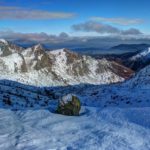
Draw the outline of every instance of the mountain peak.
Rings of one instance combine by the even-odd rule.
[[[39,43],[40,44],[38,44],[32,47],[36,50],[43,50],[44,49],[43,45]]]
[[[2,43],[8,45],[8,41],[7,41],[4,39],[0,39],[0,43]]]

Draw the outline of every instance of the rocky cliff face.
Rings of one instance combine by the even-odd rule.
[[[125,79],[129,78],[133,73],[131,70],[115,62],[110,61],[103,59],[97,60],[89,56],[80,55],[76,53],[66,49],[62,49],[50,51],[46,51],[43,46],[39,44],[34,46],[30,48],[24,49],[8,42],[4,40],[0,40],[0,49],[1,53],[0,58],[0,69],[4,71],[1,72],[1,76],[10,79],[19,81],[30,84],[47,86],[54,85],[60,85],[79,84],[83,83],[90,84],[106,84],[123,81]]]

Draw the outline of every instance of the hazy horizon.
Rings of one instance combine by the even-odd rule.
[[[104,50],[117,45],[122,44],[150,44],[150,31],[149,24],[150,26],[149,13],[149,6],[150,2],[147,0],[139,1],[133,0],[132,2],[128,0],[127,1],[115,0],[110,1],[106,0],[105,1],[91,0],[84,1],[76,0],[71,1],[65,0],[34,0],[30,1],[22,0],[2,0],[0,3],[0,37],[18,44],[26,46],[35,44],[40,43],[46,45],[47,47],[54,48],[97,48]]]

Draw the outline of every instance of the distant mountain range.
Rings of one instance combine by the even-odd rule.
[[[137,52],[143,50],[149,47],[150,47],[150,45],[148,44],[121,44],[110,48],[110,52],[111,50],[115,55],[115,53],[122,54],[122,53]]]
[[[111,48],[118,51],[124,51],[125,53],[121,54],[123,53],[115,54],[116,53],[112,54],[106,54],[92,55],[94,58],[99,59],[105,58],[106,59],[110,61],[114,61],[122,64],[131,69],[135,71],[138,71],[146,66],[150,64],[150,45],[146,44],[140,44],[140,45],[135,44],[133,45],[121,45]]]
[[[76,51],[80,53],[91,55],[101,55],[99,54],[106,55],[119,55],[119,54],[121,55],[127,53],[135,53],[145,49],[149,47],[150,47],[150,45],[148,44],[122,44],[108,48],[100,48],[96,47],[80,48],[74,48],[71,50]]]

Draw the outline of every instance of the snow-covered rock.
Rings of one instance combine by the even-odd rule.
[[[78,97],[74,95],[70,94],[63,96],[60,100],[56,111],[57,113],[70,116],[79,116],[80,111],[81,107],[81,103]]]

